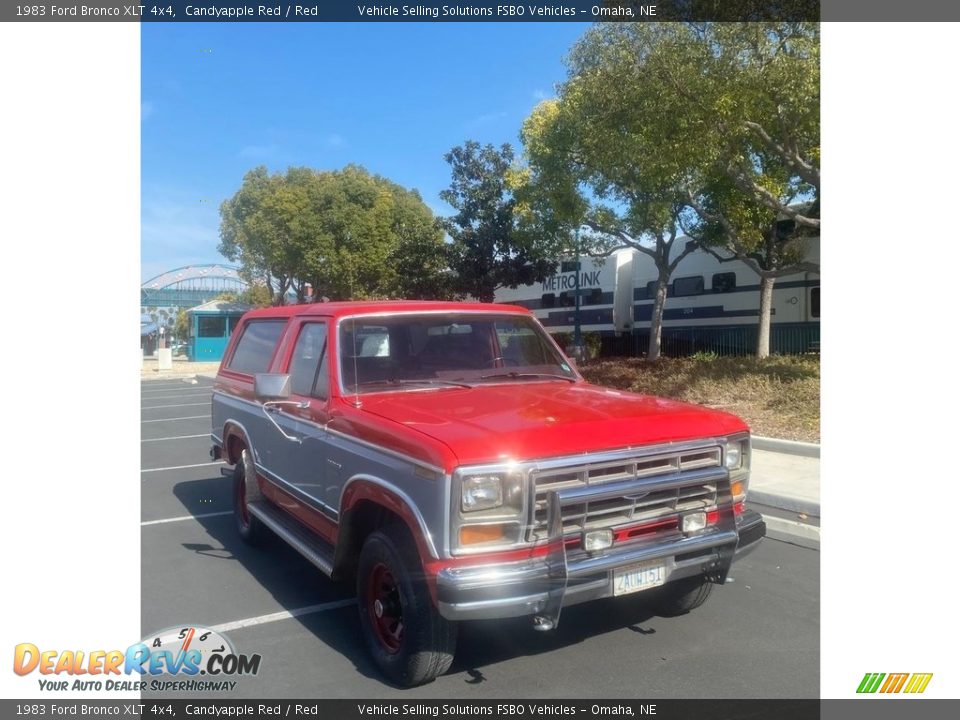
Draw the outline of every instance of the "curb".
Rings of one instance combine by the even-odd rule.
[[[748,494],[749,501],[755,503],[795,513],[801,513],[820,518],[820,502],[790,496],[780,495],[750,488]]]
[[[820,458],[820,445],[818,444],[772,438],[757,436],[752,436],[751,441],[753,449],[817,458]]]
[[[763,515],[767,528],[767,537],[792,543],[811,549],[820,550],[821,528],[795,521],[768,515]]]

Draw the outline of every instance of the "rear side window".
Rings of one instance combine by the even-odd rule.
[[[240,338],[232,357],[227,367],[234,371],[251,374],[266,372],[278,340],[283,331],[286,320],[265,320],[247,323]]]

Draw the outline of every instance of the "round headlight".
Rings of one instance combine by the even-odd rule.
[[[725,465],[728,470],[734,470],[740,468],[742,459],[740,443],[728,443],[725,448]]]

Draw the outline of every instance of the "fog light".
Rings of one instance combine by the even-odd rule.
[[[584,550],[588,552],[595,552],[606,549],[612,546],[614,537],[612,530],[608,529],[587,531],[583,533],[582,545]]]
[[[684,515],[682,522],[682,531],[686,533],[702,530],[706,525],[706,512],[697,512]]]

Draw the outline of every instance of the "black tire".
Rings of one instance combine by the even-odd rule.
[[[714,586],[713,583],[702,577],[697,576],[672,582],[657,590],[656,595],[652,598],[654,608],[659,615],[666,617],[671,617],[683,615],[704,604],[710,595]]]
[[[374,532],[367,537],[361,550],[357,571],[357,593],[361,627],[369,651],[383,674],[392,682],[401,687],[411,687],[428,683],[449,669],[455,653],[457,625],[443,618],[435,608],[426,585],[414,542],[404,526],[392,525]]]
[[[247,505],[251,502],[262,499],[256,477],[256,471],[251,452],[244,447],[234,469],[233,482],[233,491],[234,517],[237,530],[241,538],[247,543],[254,546],[262,544],[266,538],[267,529],[259,519],[250,514]]]

